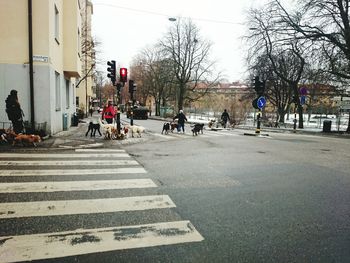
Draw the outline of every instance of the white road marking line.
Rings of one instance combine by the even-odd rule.
[[[120,180],[106,180],[84,181],[75,181],[53,182],[31,182],[9,183],[0,183],[0,193],[14,193],[37,192],[47,192],[70,191],[85,191],[108,190],[120,189],[141,188],[145,188],[158,187],[151,179],[122,179]]]
[[[171,136],[170,132],[168,135],[163,134],[165,135],[161,134],[154,133],[153,135],[157,136],[162,138],[171,140],[172,139],[177,139],[175,137]]]
[[[123,165],[139,165],[137,161],[135,160],[116,160],[111,159],[107,160],[41,160],[39,161],[35,160],[31,160],[25,161],[27,160],[9,161],[3,161],[5,160],[0,161],[0,166],[19,166],[23,165],[28,166],[89,166],[108,165],[112,165],[116,166]]]
[[[103,228],[93,229],[80,229],[73,231],[50,233],[27,235],[12,236],[0,237],[0,257],[3,262],[29,261],[43,259],[56,258],[93,253],[138,248],[194,242],[199,242],[205,240],[189,221],[177,221],[173,222],[167,222],[141,225]]]
[[[0,203],[0,219],[4,219],[26,217],[48,216],[65,215],[82,214],[105,213],[111,212],[134,211],[169,208],[176,207],[176,206],[168,195],[154,195],[152,196],[138,196],[118,198],[95,199],[81,200],[70,200],[48,201]]]
[[[86,153],[88,154],[83,153],[63,154],[65,153],[57,154],[48,154],[42,153],[44,154],[30,153],[25,154],[17,153],[0,153],[0,158],[13,158],[22,159],[26,158],[30,159],[31,158],[45,158],[49,159],[50,158],[54,159],[63,158],[123,158],[128,157],[128,158],[132,157],[129,154],[125,153]]]
[[[226,132],[212,132],[209,134],[215,134],[223,136],[237,136],[237,134],[234,134],[228,131]]]
[[[117,149],[75,149],[75,152],[94,152],[111,153],[120,153],[125,152],[125,150]]]
[[[77,175],[99,175],[112,174],[110,175],[117,174],[135,174],[148,173],[145,169],[141,167],[129,167],[127,168],[122,168],[100,169],[77,169],[71,170],[73,169],[49,170],[0,170],[0,176],[54,176]]]

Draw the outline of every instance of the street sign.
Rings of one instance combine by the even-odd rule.
[[[265,97],[262,96],[258,98],[257,103],[258,108],[261,109],[266,105],[266,101]]]
[[[305,96],[305,94],[306,96],[308,92],[307,88],[303,87],[302,86],[299,90],[299,92],[300,94]]]

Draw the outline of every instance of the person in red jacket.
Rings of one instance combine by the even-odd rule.
[[[113,106],[111,101],[108,101],[108,105],[105,107],[104,108],[102,114],[102,119],[105,119],[107,123],[111,124],[112,123],[114,118],[116,114],[114,107],[115,106]]]

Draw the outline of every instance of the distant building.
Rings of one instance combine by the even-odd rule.
[[[81,39],[82,33],[82,11],[88,1],[82,0],[75,1],[71,0],[34,0],[30,1],[16,0],[0,2],[0,111],[0,122],[8,122],[4,102],[11,89],[17,89],[20,103],[25,115],[25,120],[30,122],[33,118],[35,123],[46,123],[46,130],[48,134],[54,134],[71,125],[71,118],[76,109],[76,90],[75,85],[78,79],[83,76],[82,69]],[[33,74],[30,73],[30,55],[31,51],[33,62]],[[32,6],[32,16],[30,16],[29,7],[30,2]],[[30,30],[28,19],[32,19],[32,27]],[[31,74],[33,78],[33,85],[31,85],[30,78]],[[35,94],[31,97],[31,88]]]

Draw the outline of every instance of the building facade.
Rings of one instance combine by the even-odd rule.
[[[82,29],[82,17],[81,12],[86,1],[77,0],[12,0],[0,2],[0,102],[0,122],[9,122],[5,110],[5,99],[12,89],[17,90],[20,104],[25,115],[24,120],[31,123],[40,124],[46,123],[46,133],[52,135],[68,128],[71,124],[72,117],[76,110],[76,82],[82,75],[81,41]]]

